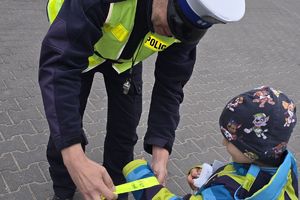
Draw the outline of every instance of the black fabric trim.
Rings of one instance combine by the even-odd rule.
[[[272,177],[269,173],[261,171],[260,171],[257,176],[249,192],[246,190],[240,187],[241,185],[233,179],[230,177],[226,175],[214,178],[213,178],[206,184],[205,188],[212,187],[210,186],[217,185],[224,185],[224,186],[230,193],[233,197],[238,188],[240,188],[238,192],[237,195],[240,199],[244,199],[244,198],[252,196],[252,195],[264,186],[269,183],[269,182]],[[220,168],[218,171],[218,172],[224,169]]]
[[[224,175],[225,176],[222,176],[214,178],[208,182],[211,184],[207,184],[206,183],[205,188],[213,187],[211,186],[218,185],[224,185],[227,190],[229,191],[232,196],[234,196],[234,195],[236,191],[240,186],[241,185],[228,176]]]
[[[218,177],[215,175],[218,173],[223,170],[225,170],[223,169],[227,166],[226,165],[222,167],[221,167],[215,171],[213,175],[211,177],[215,176],[215,177],[209,180],[206,185],[211,185]]]
[[[189,200],[190,199],[192,195],[190,194],[186,195],[183,197],[183,200]]]
[[[257,176],[257,177],[254,182],[249,192],[248,196],[252,196],[255,192],[259,190],[264,186],[269,183],[269,182],[272,177],[273,176],[266,172],[263,172],[261,169],[260,171]]]
[[[291,200],[291,199],[287,193],[286,191],[284,194],[284,200]]]
[[[145,189],[141,198],[143,200],[150,200],[164,187],[161,185],[158,185]]]
[[[298,181],[297,177],[294,172],[294,171],[291,170],[292,185],[294,189],[296,196],[299,197],[299,194],[298,191],[299,193],[298,188]]]

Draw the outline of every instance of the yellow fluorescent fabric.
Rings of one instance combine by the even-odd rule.
[[[118,25],[111,30],[112,34],[116,37],[117,40],[121,42],[125,41],[125,40],[127,37],[129,32],[126,29],[122,24],[120,24]]]
[[[131,192],[143,189],[153,187],[151,186],[159,185],[159,183],[156,177],[147,177],[149,178],[145,178],[130,182],[116,186],[116,190],[115,192],[116,194],[120,194],[124,193]]]
[[[103,34],[99,40],[94,46],[94,52],[98,52],[91,55],[88,59],[88,67],[82,72],[86,72],[96,67],[101,64],[107,59],[117,62],[113,63],[113,67],[118,73],[122,73],[130,68],[134,65],[144,60],[153,54],[160,51],[164,50],[174,43],[181,42],[172,37],[168,37],[149,32],[145,35],[143,40],[141,41],[142,45],[140,45],[135,51],[133,58],[127,59],[120,59],[120,56],[129,39],[131,33],[133,29],[135,19],[137,3],[138,0],[128,0],[115,3],[110,3],[110,11],[105,23],[101,29],[101,31]],[[50,23],[53,23],[64,1],[65,0],[49,0],[48,2],[47,9]]]
[[[170,198],[175,196],[175,195],[171,193],[168,189],[164,188],[163,188],[151,199],[154,200],[161,200],[170,199]]]

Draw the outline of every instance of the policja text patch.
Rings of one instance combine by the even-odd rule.
[[[146,41],[145,42],[144,46],[154,51],[162,51],[168,47],[170,45],[168,45],[158,38],[153,35],[150,35]]]

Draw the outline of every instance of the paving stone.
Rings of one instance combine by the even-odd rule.
[[[10,139],[14,136],[19,135],[30,134],[34,134],[35,132],[32,127],[31,124],[27,121],[23,121],[18,124],[8,125],[0,125],[0,131],[4,137],[6,139]]]
[[[203,137],[207,135],[214,135],[219,133],[219,131],[215,131],[217,130],[212,126],[214,126],[213,123],[209,122],[205,122],[199,125],[194,126],[190,126],[187,128],[193,132],[194,132],[195,137],[192,138],[199,138]]]
[[[6,65],[3,64],[3,66],[2,64],[3,68],[0,69],[1,79],[4,79],[1,77],[5,77],[7,79],[14,79],[14,77],[11,72],[12,71],[7,70],[5,67]],[[0,56],[6,56],[11,54],[10,49],[8,48],[2,47],[4,48],[1,48]],[[2,82],[4,83],[3,80]]]
[[[91,123],[93,123],[93,121],[90,116],[86,113],[85,113],[82,120],[84,124]]]
[[[203,123],[204,122],[212,122],[217,120],[217,119],[213,117],[215,116],[212,116],[210,112],[206,111],[202,111],[204,112],[199,112],[199,114],[195,115],[191,115],[190,118],[197,124],[195,125],[199,125]]]
[[[12,110],[20,111],[20,108],[14,99],[10,99],[12,100],[0,101],[0,112],[3,111],[1,112],[5,111]]]
[[[43,173],[43,174],[45,177],[47,181],[51,181],[51,179],[49,171],[49,163],[45,161],[45,162],[43,161],[41,162],[38,163],[38,164]]]
[[[151,159],[152,159],[151,155],[147,153],[144,151],[140,154],[135,156],[135,159],[144,159],[148,162],[151,163]]]
[[[34,196],[37,200],[44,200],[48,199],[54,195],[52,188],[52,182],[48,182],[46,183],[39,184],[37,183],[33,183],[29,184],[29,186]]]
[[[106,120],[107,113],[107,109],[105,108],[104,108],[99,111],[86,111],[90,117],[93,121],[94,122],[100,122],[100,120]]]
[[[92,151],[87,152],[87,156],[94,161],[100,164],[104,163],[103,162],[103,151],[99,148],[95,148],[91,150]]]
[[[99,146],[99,145],[102,146],[104,145],[104,139],[105,135],[101,133],[97,134],[96,136],[92,137],[89,138],[88,141],[89,139],[89,143],[86,147],[86,152],[90,152],[93,149]]]
[[[46,158],[46,148],[43,144],[43,146],[40,146],[34,150],[32,150],[24,152],[13,152],[13,154],[17,162],[21,169],[26,169],[30,165],[33,163],[35,163],[43,161],[47,161]]]
[[[38,104],[37,106],[36,104],[36,107],[39,112],[42,116],[43,119],[46,119],[46,117],[43,105]]]
[[[195,125],[193,126],[198,125],[189,117],[191,116],[183,115],[185,116],[181,116],[180,121],[178,125],[178,126],[177,130],[181,130],[182,129],[186,126],[190,126]]]
[[[7,141],[0,142],[0,156],[5,153],[16,151],[23,151],[23,152],[27,150],[27,149],[21,137],[19,136],[15,136],[17,137],[14,137],[10,140],[5,140]]]
[[[15,172],[6,171],[2,172],[3,177],[9,188],[12,192],[16,191],[22,185],[34,182],[39,183],[44,183],[45,181],[44,177],[43,177],[39,168],[37,164],[32,164],[29,168],[21,171]]]
[[[31,119],[30,121],[34,128],[38,133],[44,133],[44,132],[49,130],[49,128],[48,123],[46,119]]]
[[[187,139],[194,138],[198,138],[201,136],[197,133],[194,132],[196,131],[191,130],[191,127],[198,127],[197,129],[201,130],[201,126],[197,125],[199,126],[188,126],[187,128],[187,126],[180,130],[177,130],[176,133],[176,139],[180,142],[179,144],[180,146],[180,143],[184,143]],[[176,142],[175,144],[177,144]]]
[[[18,168],[16,164],[14,159],[13,158],[11,153],[6,153],[8,154],[4,154],[2,155],[4,156],[0,157],[0,172],[3,171],[7,170],[14,171],[18,170]]]
[[[18,123],[23,120],[30,119],[35,119],[39,120],[43,118],[41,114],[36,108],[31,108],[33,109],[29,109],[20,111],[9,111],[9,114],[12,119],[15,123]]]
[[[140,140],[141,139],[144,137],[147,130],[147,128],[145,124],[146,124],[146,122],[141,120],[140,123],[140,124],[137,128],[137,134]]]
[[[102,121],[98,123],[85,123],[84,125],[85,133],[87,134],[88,138],[92,138],[99,134],[102,135],[102,133],[106,131],[106,121]],[[100,140],[103,141],[103,140],[104,139]]]
[[[95,108],[92,110],[101,110],[101,108],[105,108],[107,104],[107,99],[106,97],[101,99],[102,98],[93,98],[92,95],[89,99],[89,101],[91,108]]]
[[[183,158],[182,154],[181,154],[174,148],[173,147],[171,154],[169,158],[172,159],[182,159]],[[173,144],[180,144],[177,142],[175,143]],[[185,154],[184,158],[186,156]]]
[[[177,177],[174,177],[172,178],[171,178],[167,180],[167,185],[166,183],[167,188],[172,188],[172,191],[170,191],[176,195],[181,196],[182,196],[186,193],[185,192],[182,186],[181,187],[182,183],[178,184],[177,180],[181,178]]]
[[[185,140],[187,141],[179,145],[174,145],[173,147],[182,157],[183,158],[184,158],[189,154],[196,152],[201,152],[201,150],[190,138],[189,140]]]
[[[49,133],[48,132],[44,132],[46,133],[42,133],[33,135],[22,135],[22,137],[24,140],[29,149],[32,150],[36,149],[37,147],[43,145],[47,145],[49,137]]]
[[[32,81],[32,80],[23,79],[13,80],[8,80],[10,79],[6,80],[4,78],[4,82],[8,89],[21,88],[25,87],[30,88],[34,87],[34,85]]]
[[[204,162],[209,163],[213,163],[215,159],[216,160],[223,162],[227,162],[225,161],[223,156],[219,154],[214,150],[216,148],[214,148],[210,149],[208,152],[202,153],[195,153],[194,155],[197,157],[198,163],[202,163]]]
[[[196,154],[189,154],[188,156],[182,159],[174,159],[172,160],[176,167],[180,170],[182,174],[185,174],[191,167],[192,166],[201,162],[206,162],[205,160],[201,161],[194,155]]]
[[[209,135],[213,138],[215,138],[213,139],[217,142],[218,146],[219,147],[223,146],[223,143],[224,137],[221,132],[217,134],[213,134]]]
[[[225,162],[229,162],[231,161],[231,157],[228,152],[227,153],[226,147],[213,147],[212,150],[213,150],[218,154],[220,155],[222,159],[220,159],[220,161]]]
[[[94,101],[90,101],[91,104],[95,103],[99,105],[99,103],[103,102],[104,104],[106,100],[102,98],[98,97],[102,95],[100,94],[103,93],[103,90],[97,90],[99,91],[93,90],[94,87],[92,87],[91,93],[89,95],[89,99],[92,100],[96,100]],[[96,109],[97,110],[102,108],[100,107],[95,107],[95,105],[93,105]],[[104,86],[102,87],[106,87],[102,84],[104,83],[100,81],[100,84]],[[100,80],[97,78],[95,79],[93,80],[95,81]],[[94,82],[94,86],[96,85],[96,82]]]
[[[208,135],[203,138],[193,140],[193,141],[197,146],[198,148],[202,150],[202,152],[205,152],[209,150],[210,148],[215,147],[220,147],[223,145],[221,144],[214,139],[211,135]]]
[[[35,87],[28,89],[29,88],[25,88],[26,92],[30,95],[26,98],[30,97],[34,98],[38,96],[39,97],[42,99],[40,89],[39,87]],[[32,73],[32,70],[28,70],[28,73]],[[21,75],[20,75],[21,77],[23,76]],[[32,76],[31,74],[30,78]],[[20,97],[19,99],[21,99]]]
[[[10,89],[0,90],[0,101],[5,101],[3,100],[11,99],[19,97],[29,97],[29,96],[25,89],[21,88],[13,88],[15,89]]]
[[[288,147],[294,152],[300,152],[300,136],[296,136],[292,138],[294,139],[288,143]]]
[[[21,186],[21,187],[18,191],[12,192],[8,194],[0,194],[0,200],[26,200],[24,199],[29,200],[37,200],[35,199],[34,199],[28,187],[29,186]]]
[[[173,160],[175,159],[171,159],[168,164],[168,176],[171,177],[177,176],[181,176],[181,177],[186,175],[186,173],[184,173],[181,171],[180,171],[178,167],[180,166],[176,166],[176,165]]]
[[[0,112],[0,124],[3,124],[8,125],[12,123],[7,113],[5,112]]]
[[[23,110],[31,109],[37,106],[38,105],[42,105],[42,100],[41,96],[37,96],[39,95],[36,96],[27,98],[17,98],[17,103],[18,101],[19,105],[22,109]]]
[[[180,113],[185,113],[183,114],[188,115],[192,114],[194,115],[199,113],[199,110],[198,109],[194,109],[196,108],[203,107],[201,106],[203,105],[199,106],[199,102],[194,103],[192,102],[188,102],[188,100],[184,100],[185,103],[182,105],[181,105],[180,109]]]
[[[135,155],[139,155],[144,151],[143,144],[143,140],[141,139],[139,139],[136,144],[134,148]]]
[[[4,181],[3,177],[1,176],[1,172],[0,175],[0,198],[1,200],[1,195],[7,193],[9,193],[10,192]]]

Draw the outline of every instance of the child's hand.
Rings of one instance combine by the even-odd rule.
[[[210,177],[213,173],[213,168],[210,164],[204,163],[201,165],[196,166],[189,171],[187,179],[188,181],[189,186],[194,190],[196,190],[200,188],[208,181]]]
[[[194,179],[198,178],[201,172],[201,167],[195,167],[190,170],[188,175],[187,178],[188,183],[192,190],[196,190],[197,188],[194,184]]]

